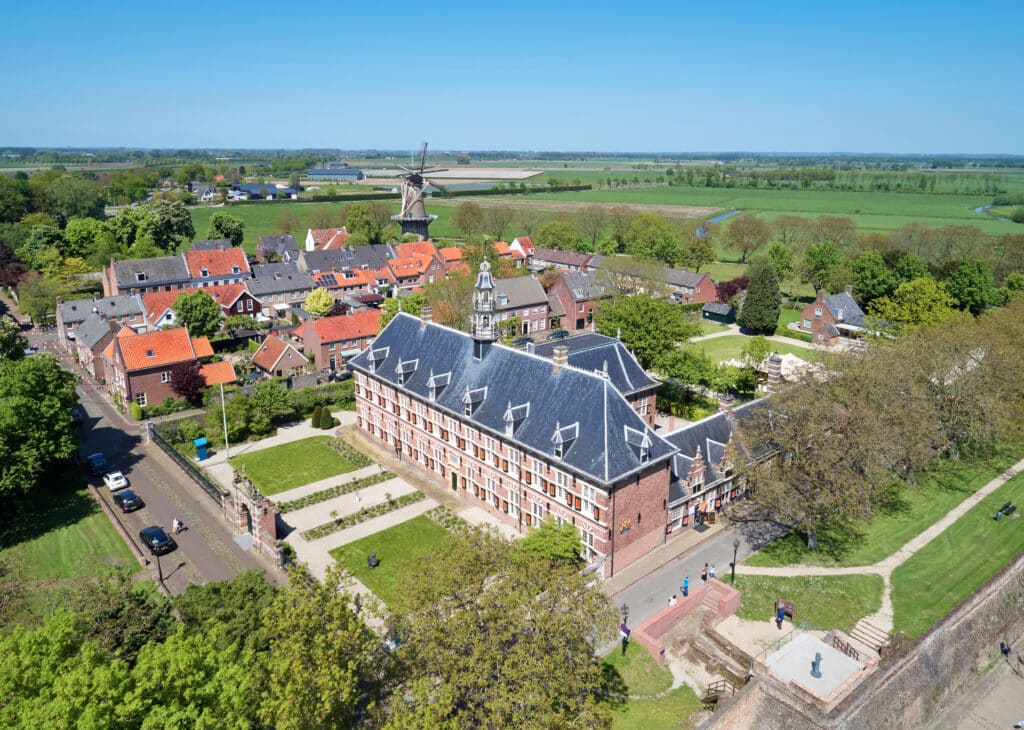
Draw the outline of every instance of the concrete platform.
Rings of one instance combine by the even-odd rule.
[[[823,700],[828,701],[857,673],[863,671],[866,667],[863,663],[856,661],[807,633],[802,633],[786,645],[768,657],[766,661],[773,675],[783,680],[792,681]],[[820,653],[822,657],[820,665],[821,678],[811,677],[811,669],[816,653]]]

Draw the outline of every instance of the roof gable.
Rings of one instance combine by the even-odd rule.
[[[241,248],[188,251],[184,253],[190,275],[193,279],[245,274],[250,274],[248,262],[244,252]]]
[[[126,328],[122,329],[114,341],[121,353],[126,371],[133,371],[171,365],[197,359],[193,343],[184,327],[139,334],[132,333]]]

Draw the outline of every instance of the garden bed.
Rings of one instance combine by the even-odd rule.
[[[335,532],[343,530],[361,523],[426,499],[426,495],[421,492],[416,491],[361,510],[354,514],[338,518],[322,525],[312,528],[301,533],[303,538],[310,541],[319,539]]]

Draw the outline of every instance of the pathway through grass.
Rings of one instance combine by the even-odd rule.
[[[673,678],[670,669],[658,667],[647,650],[636,641],[628,643],[626,655],[622,656],[619,649],[604,657],[605,691],[610,695],[607,700],[612,710],[612,727],[618,730],[656,730],[683,727],[690,716],[702,707],[699,699],[686,684],[672,690]]]

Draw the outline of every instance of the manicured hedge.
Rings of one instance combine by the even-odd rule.
[[[421,492],[417,491],[389,501],[364,509],[357,513],[338,519],[303,532],[302,537],[308,540],[315,540],[336,532],[399,509],[423,500],[427,497]]]
[[[346,482],[305,496],[297,499],[277,504],[280,512],[288,512],[315,504],[377,484],[395,477],[394,473],[385,471]]]

